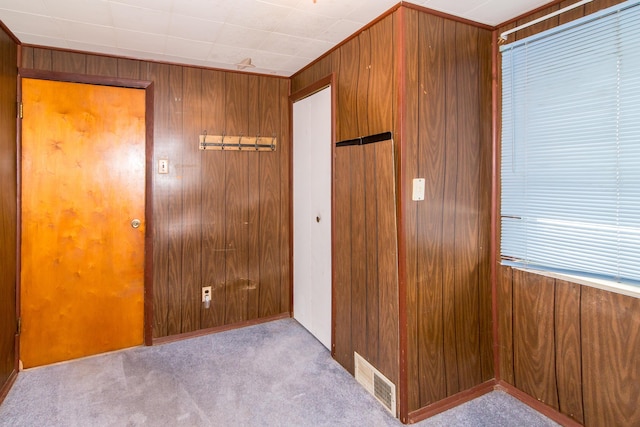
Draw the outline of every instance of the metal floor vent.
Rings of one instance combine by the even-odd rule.
[[[395,385],[362,357],[356,352],[354,352],[355,372],[355,379],[371,394],[396,418],[396,396]]]

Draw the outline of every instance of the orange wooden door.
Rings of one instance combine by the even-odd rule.
[[[28,79],[23,79],[22,170],[21,318],[20,357],[25,367],[32,367],[138,345],[143,342],[143,311],[144,221],[137,229],[131,226],[132,219],[145,220],[145,90]]]

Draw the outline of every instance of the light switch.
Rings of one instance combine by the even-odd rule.
[[[423,178],[417,178],[413,179],[413,185],[412,200],[415,201],[420,201],[424,200],[425,186],[425,179]]]
[[[160,159],[158,163],[158,173],[161,174],[168,174],[168,160],[166,159]]]

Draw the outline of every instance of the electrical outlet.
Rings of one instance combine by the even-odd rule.
[[[211,286],[205,286],[207,287],[202,287],[202,302],[206,302],[208,298],[208,301],[212,300],[211,299],[211,290],[212,290]]]

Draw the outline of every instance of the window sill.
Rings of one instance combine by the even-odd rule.
[[[517,267],[512,267],[515,269],[552,278],[566,281],[603,290],[628,296],[635,298],[640,298],[640,287],[633,286],[606,280],[580,276],[540,270],[529,269]]]

